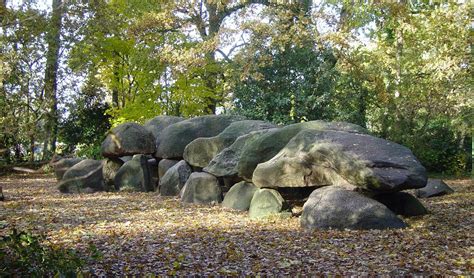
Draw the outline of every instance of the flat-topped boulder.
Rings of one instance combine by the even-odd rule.
[[[161,158],[173,159],[176,158],[182,158],[186,146],[195,139],[202,137],[210,137],[218,135],[220,133],[233,122],[244,119],[238,116],[222,115],[208,115],[206,116],[201,116],[178,122],[167,127],[163,130],[156,140],[156,151],[155,156]]]
[[[68,169],[64,174],[62,179],[58,185],[59,190],[64,193],[86,193],[100,191],[104,190],[104,182],[102,174],[102,170],[103,162],[91,159],[85,159]]]
[[[194,140],[186,146],[183,156],[186,161],[191,165],[199,167],[206,167],[213,158],[225,148],[231,145],[238,137],[257,130],[268,129],[276,127],[275,125],[264,121],[252,120],[236,121],[232,123],[216,136],[203,138],[198,138]]]
[[[175,123],[185,120],[184,118],[175,116],[168,116],[162,115],[164,116],[157,116],[145,122],[144,127],[153,134],[154,138],[156,139],[166,127]]]
[[[349,229],[354,230],[402,228],[406,227],[406,224],[384,205],[374,200],[352,191],[336,186],[328,186],[314,190],[303,207],[303,211],[300,220],[301,226],[305,229],[309,230],[322,229]]]
[[[349,184],[361,189],[377,192],[394,192],[409,189],[420,188],[425,186],[427,178],[425,169],[408,148],[390,141],[365,134],[325,130],[303,130],[296,135],[281,151],[268,161],[259,164],[256,168],[252,179],[255,185],[268,188],[287,187],[304,187]]]
[[[112,129],[108,134],[101,146],[101,151],[103,156],[112,158],[117,157],[128,156],[136,154],[153,154],[155,151],[155,140],[153,134],[143,126],[135,123],[124,123]]]
[[[258,164],[269,160],[277,154],[296,134],[302,130],[327,130],[344,131],[350,133],[366,133],[367,131],[363,128],[354,124],[339,122],[313,121],[308,122],[293,124],[277,129],[273,129],[255,138],[244,146],[241,156],[238,163],[238,175],[248,181],[252,181],[252,177],[254,170]]]

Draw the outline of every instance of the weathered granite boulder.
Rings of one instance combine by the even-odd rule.
[[[281,195],[280,195],[278,191],[271,189],[258,189],[254,194],[251,201],[249,208],[249,217],[255,219],[264,218],[270,216],[279,214],[285,207],[285,202]]]
[[[250,204],[252,200],[254,193],[259,189],[251,183],[243,181],[232,186],[226,194],[222,203],[222,206],[225,207],[243,211],[249,210]]]
[[[183,187],[190,176],[192,172],[191,167],[183,160],[181,160],[167,171],[159,181],[159,191],[162,196],[177,196]]]
[[[141,154],[136,154],[138,155],[134,155],[132,160],[125,162],[116,174],[114,181],[115,186],[118,190],[125,191],[154,191],[154,186],[151,180],[150,172],[148,168],[147,157]]]
[[[85,159],[68,169],[64,174],[62,179],[58,185],[59,190],[64,193],[69,193],[94,192],[104,190],[104,182],[102,174],[102,162],[97,160],[89,159]]]
[[[251,143],[261,135],[274,130],[277,130],[277,128],[274,129],[268,129],[251,132],[248,134],[239,137],[235,140],[233,144],[228,147],[224,149],[219,153],[212,159],[207,167],[203,168],[203,171],[210,173],[218,177],[238,176],[238,169],[237,167],[243,151],[245,145]]]
[[[158,174],[160,180],[170,168],[177,164],[177,163],[181,161],[179,160],[161,159],[158,164]]]
[[[182,158],[185,147],[191,142],[197,138],[204,137],[210,137],[215,136],[221,132],[234,121],[242,120],[242,118],[237,116],[219,115],[209,115],[205,116],[202,116],[178,122],[167,127],[163,130],[156,140],[156,150],[155,157],[164,158]]]
[[[341,185],[349,184],[365,190],[377,192],[394,192],[412,188],[419,188],[425,186],[427,177],[425,169],[408,148],[386,140],[365,134],[335,131],[303,130],[296,135],[282,150],[271,159],[258,165],[253,174],[253,181],[257,186],[266,188]]]
[[[54,170],[57,180],[61,180],[65,172],[70,168],[83,160],[84,159],[78,158],[62,158],[58,160],[51,164]]]
[[[156,139],[166,127],[173,124],[184,120],[184,118],[175,116],[157,116],[145,122],[144,127],[153,134],[154,138]]]
[[[293,124],[278,129],[272,130],[253,139],[252,142],[247,142],[244,147],[238,164],[238,175],[247,181],[251,181],[254,170],[258,164],[269,160],[279,152],[296,134],[302,130],[328,130],[345,131],[351,133],[366,133],[367,131],[360,126],[348,123],[338,122],[312,121],[308,122]]]
[[[109,132],[101,147],[102,156],[109,158],[127,156],[137,154],[153,154],[155,151],[155,140],[152,133],[142,126],[135,123],[125,123],[116,127]]]
[[[111,191],[116,189],[114,185],[114,181],[116,174],[120,168],[124,163],[121,159],[115,158],[108,158],[104,160],[103,165],[102,171],[105,184],[105,190],[107,191]]]
[[[220,203],[222,200],[222,192],[219,186],[217,178],[210,174],[202,172],[196,172],[192,173],[182,190],[181,197],[181,201],[185,203],[207,204],[216,203]]]
[[[427,198],[431,197],[440,196],[453,193],[455,191],[450,187],[443,181],[439,179],[428,179],[428,181],[425,187],[418,189],[415,193],[418,198]]]
[[[374,200],[352,191],[336,186],[328,186],[314,190],[303,207],[303,211],[300,220],[302,227],[309,230],[320,229],[353,229],[357,230],[372,229],[403,228],[407,225],[384,205]]]
[[[231,145],[238,137],[257,130],[268,129],[276,127],[275,125],[264,121],[252,120],[245,120],[231,123],[229,126],[216,136],[203,138],[197,138],[187,145],[184,151],[183,158],[191,165],[201,167],[206,167],[215,156],[225,148]]]
[[[383,204],[396,214],[410,217],[411,216],[416,216],[428,214],[428,210],[424,206],[417,198],[410,194],[405,192],[396,192],[394,193],[390,193],[377,195],[372,198]]]

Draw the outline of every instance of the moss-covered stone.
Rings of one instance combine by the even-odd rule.
[[[135,123],[125,123],[116,127],[109,132],[106,138],[103,142],[101,148],[102,156],[112,158],[126,156],[137,154],[153,154],[155,151],[155,140],[153,134],[144,127]]]
[[[237,116],[221,115],[208,115],[206,116],[202,116],[178,122],[165,128],[158,137],[156,141],[156,146],[157,150],[154,156],[161,158],[166,158],[170,159],[175,158],[182,158],[186,146],[195,139],[202,137],[210,137],[215,136],[221,132],[234,121],[242,120],[242,118]]]
[[[249,209],[249,217],[254,219],[258,219],[268,217],[273,215],[277,215],[284,209],[286,204],[284,200],[277,190],[270,189],[258,189],[254,194],[251,201]]]
[[[296,135],[282,150],[269,160],[258,165],[255,170],[252,179],[256,186],[269,188],[284,187],[304,187],[347,184],[362,188],[366,190],[378,192],[394,192],[406,189],[423,187],[426,182],[426,172],[424,168],[408,148],[386,140],[365,134],[323,130],[303,130]]]
[[[250,204],[252,200],[254,193],[259,189],[251,183],[243,181],[232,186],[226,194],[222,203],[222,206],[225,207],[243,211],[249,210]]]
[[[353,124],[338,122],[310,121],[308,122],[293,124],[277,129],[273,129],[266,133],[262,134],[248,142],[245,145],[238,163],[238,175],[247,181],[251,181],[253,173],[258,164],[269,160],[279,152],[296,134],[302,130],[312,129],[313,130],[333,130],[344,131],[354,133],[366,133],[366,130],[359,126]]]

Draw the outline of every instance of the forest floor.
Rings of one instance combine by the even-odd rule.
[[[0,235],[7,233],[14,228],[44,235],[50,243],[70,248],[74,248],[86,257],[90,246],[96,246],[102,255],[96,260],[88,259],[84,271],[92,275],[147,274],[184,275],[194,274],[237,275],[248,275],[341,274],[357,274],[361,275],[386,274],[397,275],[416,274],[469,275],[474,273],[474,183],[472,179],[446,180],[456,190],[454,194],[422,200],[431,214],[404,220],[411,226],[407,229],[355,231],[320,231],[308,232],[301,229],[298,218],[257,221],[249,219],[245,213],[228,210],[217,206],[184,205],[176,199],[162,198],[155,193],[102,193],[69,195],[58,193],[53,176],[39,175],[9,175],[0,178],[6,200],[0,203],[0,223],[4,223]]]

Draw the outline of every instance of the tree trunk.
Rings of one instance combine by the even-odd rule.
[[[55,153],[56,149],[56,144],[58,129],[58,123],[59,117],[57,107],[58,101],[57,90],[58,68],[59,61],[60,39],[61,27],[62,23],[63,5],[62,0],[53,0],[52,9],[53,7],[49,30],[47,37],[48,49],[46,59],[46,66],[44,84],[45,98],[46,96],[48,113],[46,131],[47,140],[49,141],[49,149],[44,150],[47,158],[51,153]]]
[[[114,51],[113,60],[113,75],[114,81],[113,79],[112,94],[112,106],[116,108],[120,108],[119,99],[119,85],[120,79],[119,66],[119,62],[117,61],[119,58],[118,54]],[[122,108],[124,105],[124,103],[122,103]]]
[[[29,162],[34,162],[34,158],[35,144],[35,137],[33,133],[31,136],[30,134],[30,153]]]

